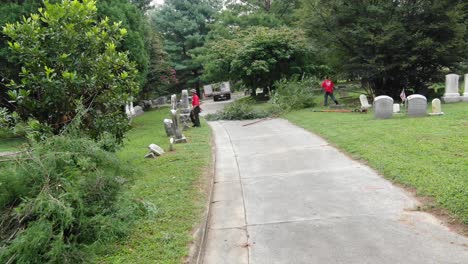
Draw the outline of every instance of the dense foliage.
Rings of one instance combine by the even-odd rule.
[[[276,104],[285,112],[292,110],[307,108],[315,106],[314,98],[318,93],[322,93],[321,89],[317,90],[319,82],[313,78],[309,78],[304,80],[290,80],[284,79],[277,81],[274,85],[276,89],[272,98],[271,99],[272,103]]]
[[[300,30],[295,30],[285,27],[271,29],[262,27],[251,27],[247,29],[239,32],[231,39],[224,39],[222,38],[208,42],[204,48],[199,50],[199,59],[205,67],[205,80],[210,82],[231,79],[240,80],[255,94],[256,88],[272,89],[275,81],[295,75],[302,75],[314,68],[310,64],[313,60],[311,49],[306,40],[303,34]]]
[[[453,68],[459,63],[467,59],[467,42],[466,5],[466,1],[452,1],[448,0],[438,1],[425,0],[421,1],[375,1],[363,0],[350,2],[343,1],[304,0],[301,16],[303,26],[312,40],[317,40],[316,44],[321,45],[321,50],[326,54],[329,64],[344,77],[362,80],[363,86],[367,86],[377,95],[384,94],[397,97],[402,88],[425,94],[429,84],[440,80],[442,70]]]
[[[10,59],[21,66],[20,82],[11,81],[8,93],[11,99],[16,102],[17,112],[25,119],[33,117],[43,124],[47,124],[57,133],[75,117],[78,103],[90,108],[81,126],[95,138],[99,138],[104,132],[112,134],[117,140],[121,140],[128,128],[127,118],[122,109],[129,96],[137,91],[138,85],[135,79],[137,72],[134,65],[127,57],[127,53],[119,51],[119,45],[128,32],[117,23],[112,23],[107,19],[97,21],[95,1],[89,0],[79,1],[66,1],[59,4],[45,3],[45,8],[16,24],[7,24],[4,28],[4,33],[10,37],[9,46],[12,54]]]
[[[166,49],[170,56],[171,61],[176,72],[178,81],[177,86],[180,90],[190,84],[198,90],[200,86],[199,76],[202,74],[202,65],[193,60],[192,49],[203,46],[205,38],[209,31],[208,25],[213,21],[215,13],[220,9],[220,0],[196,0],[192,1],[178,0],[166,0],[163,6],[151,15],[156,27],[162,34],[166,42]]]
[[[17,1],[13,0],[9,1],[3,0],[0,5],[0,28],[4,26],[7,23],[12,23],[19,20],[22,16],[26,16],[30,13],[36,11],[41,4],[41,2],[34,0]],[[0,32],[0,106],[9,107],[11,110],[12,105],[8,103],[9,100],[6,94],[6,89],[4,83],[10,79],[17,74],[20,70],[20,68],[12,62],[9,62],[7,58],[9,52],[7,42],[7,36]]]
[[[131,172],[113,153],[103,151],[95,141],[75,135],[68,134],[52,137],[33,146],[34,151],[23,155],[14,163],[0,164],[0,220],[0,263],[79,263],[89,259],[90,254],[98,250],[101,243],[119,238],[128,231],[132,220],[142,212],[134,202],[127,198],[120,197],[119,193]]]

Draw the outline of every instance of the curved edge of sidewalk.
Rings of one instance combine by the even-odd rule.
[[[202,220],[193,234],[193,241],[191,244],[189,251],[189,255],[184,263],[195,264],[199,264],[203,263],[204,254],[206,243],[206,239],[208,232],[208,228],[211,212],[211,205],[213,198],[214,184],[216,169],[216,145],[215,141],[213,128],[210,126],[213,135],[211,139],[212,151],[212,160],[210,169],[208,173],[209,180],[207,178],[208,186],[208,193],[203,216]]]

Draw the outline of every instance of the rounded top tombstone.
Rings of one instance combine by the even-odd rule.
[[[393,100],[390,96],[383,95],[376,97],[374,100],[374,109],[375,107],[374,114],[375,118],[380,119],[382,119],[391,118],[393,113]]]

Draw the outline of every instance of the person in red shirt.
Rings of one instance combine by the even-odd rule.
[[[335,98],[333,92],[334,87],[334,83],[330,80],[329,76],[326,76],[325,80],[322,82],[321,86],[324,90],[325,94],[324,95],[324,106],[327,106],[328,104],[328,96],[330,96],[330,97],[335,103],[337,105],[339,104],[337,100]]]
[[[197,94],[195,89],[191,89],[190,91],[192,95],[192,109],[190,115],[191,120],[193,124],[193,127],[200,127],[199,113],[201,112],[200,104],[200,100]]]

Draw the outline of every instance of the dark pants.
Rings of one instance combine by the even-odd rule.
[[[192,110],[191,111],[190,116],[191,120],[195,127],[200,127],[200,122],[199,118],[200,108],[201,107],[197,106]]]
[[[324,105],[327,106],[328,104],[328,96],[330,96],[330,97],[335,103],[336,104],[338,105],[339,104],[337,100],[335,98],[333,92],[329,93],[331,92],[325,92],[324,97]]]

